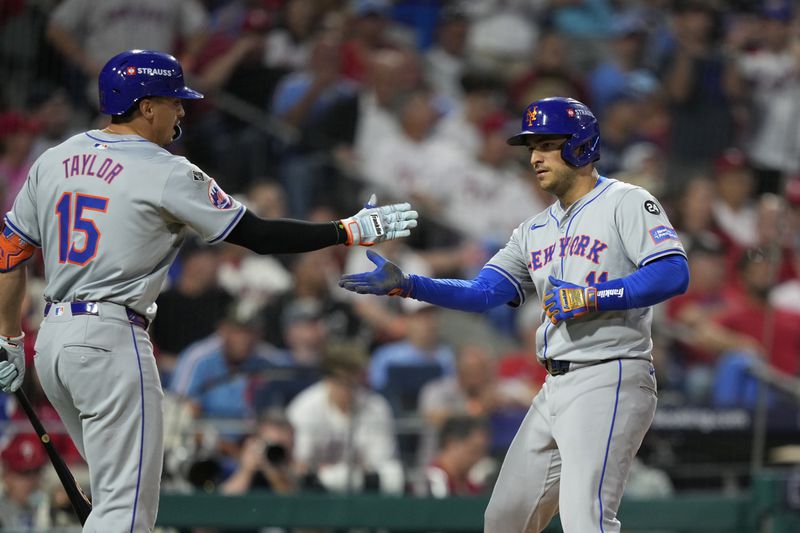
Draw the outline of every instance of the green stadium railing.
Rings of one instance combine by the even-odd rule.
[[[467,497],[439,499],[362,494],[347,496],[312,494],[281,496],[264,493],[231,497],[202,493],[186,494],[164,493],[161,498],[158,525],[175,527],[218,527],[230,530],[262,527],[348,529],[381,529],[395,531],[477,532],[482,530],[483,513],[489,498]],[[768,523],[770,533],[800,533],[800,515],[786,504],[786,479],[780,475],[762,475],[748,492],[738,496],[707,495],[679,495],[671,498],[652,500],[624,500],[619,515],[626,531],[644,531],[750,533],[768,531],[761,527]],[[555,533],[561,531],[557,518],[546,531]]]

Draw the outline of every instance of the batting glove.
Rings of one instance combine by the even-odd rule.
[[[347,234],[345,245],[350,246],[354,244],[365,246],[371,246],[379,242],[410,236],[412,228],[417,227],[418,212],[411,209],[410,203],[401,203],[384,206],[376,206],[376,195],[372,194],[364,208],[353,216],[339,221]]]
[[[4,360],[0,361],[0,390],[7,393],[12,393],[19,389],[23,382],[25,371],[25,356],[23,346],[23,342],[24,334],[16,337],[10,337],[0,336],[0,348],[6,351]]]
[[[595,287],[586,287],[574,284],[549,276],[548,279],[554,288],[547,292],[543,301],[546,314],[555,326],[562,321],[581,316],[591,311],[597,311],[597,296]]]
[[[367,272],[347,275],[342,276],[339,281],[339,286],[348,290],[361,294],[370,294],[409,297],[412,291],[412,283],[408,276],[404,274],[399,267],[372,250],[367,250],[367,257],[378,267],[371,272]]]

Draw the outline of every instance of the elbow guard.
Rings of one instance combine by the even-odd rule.
[[[9,228],[3,224],[2,233],[0,233],[0,272],[9,272],[29,259],[34,254],[36,247],[32,244],[23,239]]]

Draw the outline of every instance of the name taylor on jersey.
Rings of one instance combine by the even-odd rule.
[[[62,163],[64,170],[64,178],[67,179],[77,176],[91,176],[101,179],[109,184],[124,170],[124,166],[116,162],[110,157],[98,157],[98,154],[76,154],[63,160]]]

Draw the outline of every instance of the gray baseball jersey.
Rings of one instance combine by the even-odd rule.
[[[515,229],[508,243],[486,264],[515,284],[519,304],[534,292],[542,297],[552,288],[548,276],[581,285],[591,285],[626,276],[652,260],[671,254],[686,255],[681,243],[658,201],[642,188],[615,180],[601,177],[593,190],[565,210],[556,202],[543,212],[527,220]],[[585,362],[617,358],[650,358],[652,343],[650,334],[652,307],[589,314],[554,325],[542,314],[542,323],[537,332],[537,351],[540,358]]]
[[[222,190],[216,182],[188,160],[135,135],[112,135],[94,130],[75,136],[45,152],[36,162],[5,221],[12,230],[33,244],[43,248],[46,279],[45,297],[49,302],[72,301],[106,301],[129,307],[151,319],[155,312],[154,302],[162,287],[170,265],[179,251],[187,227],[192,228],[209,244],[223,240],[244,214],[245,207]]]

